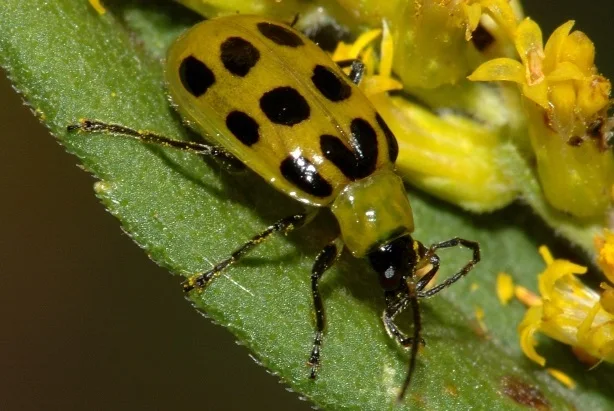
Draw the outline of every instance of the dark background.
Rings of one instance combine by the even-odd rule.
[[[204,319],[184,300],[178,280],[156,265],[120,230],[118,222],[99,205],[92,192],[93,179],[75,166],[77,160],[63,150],[22,104],[20,99],[0,72],[0,123],[3,129],[0,153],[0,279],[0,410],[65,409],[183,409],[194,407],[236,410],[247,408],[310,409],[310,404],[301,401],[251,360],[246,349],[236,345],[230,333]],[[614,61],[610,53],[613,36],[614,3],[610,0],[525,0],[525,11],[542,26],[546,38],[556,26],[571,18],[596,43],[598,68],[609,78],[614,77]]]

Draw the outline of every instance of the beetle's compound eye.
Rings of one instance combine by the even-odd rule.
[[[402,281],[409,276],[413,268],[417,262],[417,256],[412,247],[413,241],[409,234],[396,239],[380,247],[367,256],[372,267],[379,275],[380,284],[384,290],[389,291],[397,290],[401,285]]]

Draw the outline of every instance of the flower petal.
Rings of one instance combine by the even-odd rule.
[[[591,308],[584,319],[580,324],[577,331],[577,336],[578,342],[580,346],[586,346],[591,344],[589,340],[593,323],[597,314],[601,308],[601,305],[598,303]]]
[[[525,97],[541,106],[541,107],[548,110],[550,106],[548,98],[548,84],[545,80],[532,86],[525,84],[523,86],[522,93]]]
[[[539,247],[538,251],[542,258],[546,264],[546,265],[550,265],[553,263],[554,259],[550,251],[547,246],[543,245]]]
[[[562,371],[554,368],[547,368],[546,371],[552,376],[568,388],[570,389],[574,389],[577,385],[575,381],[568,375]]]
[[[393,38],[390,32],[387,22],[384,20],[382,24],[382,30],[381,53],[380,51],[381,56],[379,68],[379,75],[386,77],[390,77],[392,72],[392,68],[394,52],[394,45]]]
[[[364,48],[370,43],[374,40],[382,33],[382,29],[374,29],[361,34],[353,44],[349,53],[349,58],[357,58]]]
[[[537,57],[544,58],[542,34],[539,25],[529,18],[527,17],[519,24],[516,33],[515,44],[519,55],[525,66],[528,66],[528,58],[531,53],[535,53]]]
[[[574,129],[577,122],[578,105],[577,107],[578,99],[577,91],[572,81],[565,81],[556,83],[550,88],[549,99],[553,109],[550,117],[551,125],[563,141],[569,139],[574,133]],[[568,166],[570,163],[566,161],[565,165]]]
[[[517,20],[513,9],[508,0],[480,0],[480,4],[487,10],[487,14],[496,21],[498,25],[504,29],[508,36],[512,37],[516,29],[517,23],[516,25]]]
[[[573,275],[581,275],[587,273],[587,268],[573,263],[567,260],[559,259],[550,264],[538,279],[538,286],[541,296],[548,299],[554,293],[556,284],[558,280],[568,276],[571,281],[570,284],[575,285],[573,282],[577,278]]]
[[[521,84],[525,83],[525,70],[523,65],[518,61],[508,58],[498,58],[486,62],[479,66],[468,78],[470,81],[512,81]]]
[[[537,295],[525,287],[521,286],[515,286],[514,291],[515,297],[523,304],[528,307],[533,307],[542,305],[543,303],[542,299]]]
[[[356,59],[367,46],[381,34],[382,30],[380,29],[374,29],[361,34],[354,43],[348,44],[343,42],[339,42],[332,56],[333,61],[339,61],[343,60]]]
[[[583,71],[586,76],[589,76],[596,73],[596,69],[594,64],[595,56],[595,48],[594,44],[586,34],[580,31],[573,31],[565,40],[559,57],[559,61],[569,61],[575,64]]]
[[[609,281],[614,284],[614,232],[605,229],[603,235],[594,237],[594,245],[597,252],[597,263]],[[612,295],[611,300],[612,313],[614,313],[614,290],[612,287],[602,284],[602,288],[607,291],[610,291],[609,295]]]
[[[559,82],[569,80],[582,80],[585,76],[583,72],[573,63],[566,61],[558,63],[555,69],[551,72],[547,76],[549,82]]]
[[[523,353],[529,358],[543,367],[546,362],[545,358],[536,352],[535,347],[537,344],[535,337],[535,333],[539,330],[541,323],[542,311],[543,311],[541,306],[535,306],[537,307],[532,307],[526,312],[523,320],[518,327],[518,331],[520,335],[520,343]]]
[[[560,59],[561,52],[565,41],[571,30],[575,22],[570,20],[557,28],[550,36],[546,44],[544,52],[545,56],[543,64],[545,73],[555,70],[556,64]]]
[[[348,44],[343,42],[344,41],[340,41],[337,45],[337,46],[331,57],[333,61],[339,61],[351,59],[350,53],[352,48],[352,44]]]
[[[478,3],[474,3],[469,5],[465,4],[462,5],[463,12],[465,13],[466,21],[466,26],[465,38],[467,41],[471,40],[473,31],[477,28],[482,14],[482,6]]]

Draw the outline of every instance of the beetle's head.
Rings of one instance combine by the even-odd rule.
[[[380,284],[385,291],[393,291],[399,289],[408,277],[412,276],[419,262],[425,257],[427,250],[422,243],[413,239],[410,235],[406,234],[382,245],[370,252],[367,256],[372,268],[378,273]]]

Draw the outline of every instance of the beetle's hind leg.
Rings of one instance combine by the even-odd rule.
[[[319,281],[324,273],[333,265],[340,255],[343,249],[343,244],[340,239],[336,239],[325,247],[318,255],[312,269],[311,279],[312,293],[314,305],[314,310],[316,322],[316,332],[312,349],[308,363],[311,367],[310,378],[315,380],[320,362],[320,350],[322,343],[325,324],[325,314],[322,300],[319,289]]]
[[[252,250],[258,245],[265,241],[273,234],[279,232],[287,233],[295,229],[302,227],[305,223],[309,221],[313,214],[297,214],[285,218],[278,221],[251,239],[232,253],[231,256],[223,260],[217,264],[210,270],[202,274],[198,274],[190,278],[183,283],[183,288],[186,293],[195,289],[203,289],[209,284],[211,280],[229,266],[235,263]]]
[[[76,131],[92,133],[100,132],[123,137],[130,138],[149,144],[172,148],[196,154],[205,155],[215,157],[234,165],[239,161],[233,155],[221,148],[216,146],[202,143],[172,139],[146,130],[135,130],[118,124],[106,123],[97,120],[85,119],[81,119],[78,123],[67,126],[67,131],[71,132]]]

